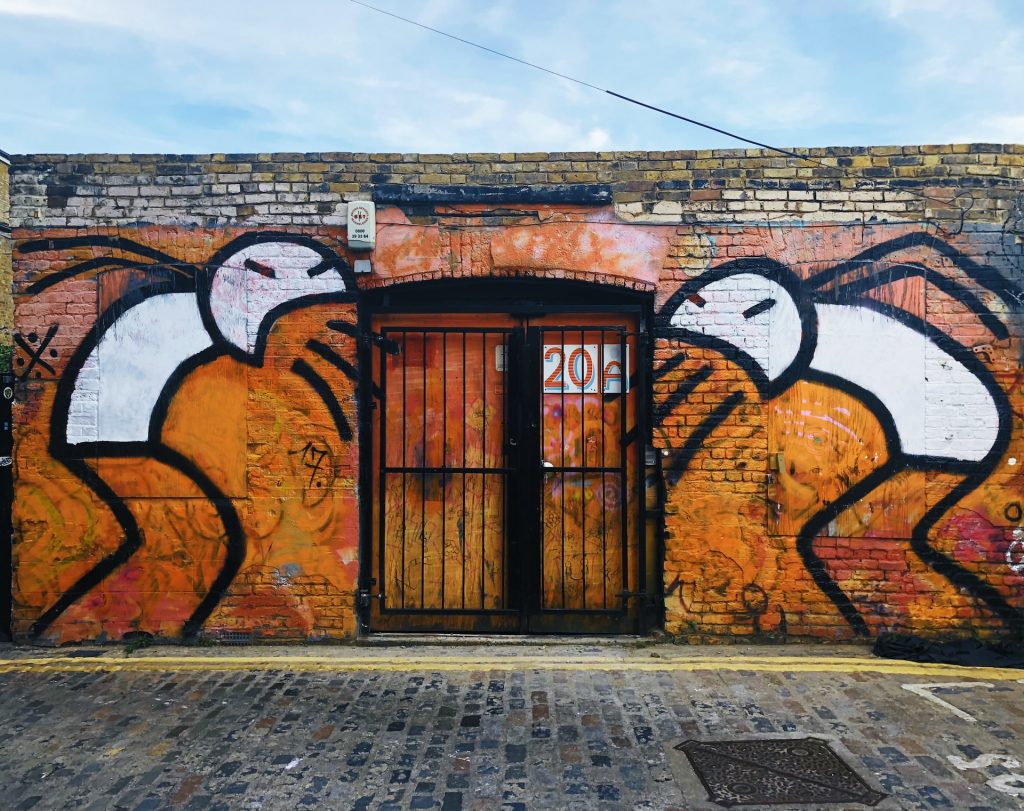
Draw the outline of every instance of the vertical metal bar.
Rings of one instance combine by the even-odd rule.
[[[629,510],[627,501],[628,489],[628,473],[626,440],[627,432],[627,421],[628,401],[623,396],[620,409],[620,500],[621,509],[620,518],[622,557],[622,591],[627,594],[629,590],[629,567],[628,536]],[[628,370],[627,355],[628,347],[626,330],[622,329],[620,333],[620,356],[623,360],[623,379],[628,379]],[[622,602],[622,610],[626,610],[627,606],[625,596]]]
[[[387,361],[388,353],[382,348],[378,348],[380,359],[380,384],[381,396],[379,416],[380,424],[379,479],[378,522],[379,520],[378,551],[379,560],[378,571],[378,593],[383,592],[385,598],[380,602],[383,609],[387,599],[387,590],[385,577],[386,525],[388,496],[387,477],[385,470],[387,466],[387,457],[386,432],[388,415],[387,380]],[[387,329],[382,327],[381,334],[386,337]]]
[[[466,365],[467,345],[467,333],[463,330],[462,335],[462,469],[462,500],[460,541],[461,545],[461,608],[465,609],[466,550],[466,533],[468,529],[466,519],[466,499],[467,477],[466,471],[467,437],[466,429],[467,423],[467,369]]]
[[[507,332],[501,334],[503,359],[501,372],[502,398],[502,438],[500,464],[506,470],[501,474],[502,490],[501,557],[501,593],[500,608],[508,608],[507,591],[506,586],[509,568],[508,534],[509,506],[509,475],[507,471],[509,464],[508,452],[509,444],[509,403],[508,380],[509,356],[509,336]]]
[[[447,391],[447,343],[448,333],[444,332],[442,336],[442,386],[443,390],[442,421],[442,470],[440,481],[442,500],[441,525],[441,595],[440,606],[443,611],[446,607],[446,597],[445,593],[446,579],[446,533],[447,515],[446,506],[447,484],[447,412],[448,408]]]
[[[480,570],[480,610],[485,607],[485,574],[486,552],[486,508],[487,456],[486,431],[487,420],[486,416],[487,394],[487,351],[486,344],[487,332],[483,330],[481,334],[482,354],[482,422],[481,455],[481,469],[485,472],[481,473],[481,538],[480,555],[481,559]]]
[[[408,440],[407,435],[407,417],[408,405],[407,382],[407,362],[408,352],[404,351],[401,356],[402,360],[402,456],[403,463],[402,482],[402,529],[401,560],[402,566],[401,573],[402,595],[401,607],[406,608],[406,567],[407,503],[406,477]],[[403,330],[403,348],[408,350],[408,333]]]
[[[601,473],[601,485],[602,525],[601,534],[602,556],[602,608],[607,608],[607,509],[605,488],[606,482],[607,452],[605,434],[605,382],[604,373],[605,369],[604,346],[605,332],[600,332],[598,381],[601,427],[601,455],[600,459]]]
[[[421,564],[420,607],[425,609],[425,541],[426,519],[425,509],[426,483],[426,469],[429,465],[427,450],[427,334],[424,330],[422,334],[422,400],[421,479],[421,551],[420,560]]]
[[[561,463],[562,467],[561,476],[561,558],[560,562],[561,572],[561,608],[566,608],[565,589],[565,506],[566,474],[565,443],[565,399],[566,377],[569,371],[566,363],[565,350],[565,331],[563,327],[560,331],[561,360],[562,364],[560,403],[561,401]]]
[[[587,507],[585,498],[587,474],[586,472],[587,464],[586,401],[586,380],[581,377],[582,384],[580,396],[581,428],[581,435],[582,467],[580,496],[581,514],[581,571],[582,587],[581,608],[586,609],[586,511]],[[586,336],[582,329],[580,335],[580,346],[584,349]],[[580,356],[584,359],[584,374],[586,370],[585,363],[585,348]]]

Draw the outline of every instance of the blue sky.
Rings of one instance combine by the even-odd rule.
[[[522,151],[707,148],[739,145],[731,140],[465,46],[340,0],[0,0],[0,148],[9,152]],[[1024,0],[513,0],[368,0],[386,9],[656,105],[780,146],[1024,141]]]

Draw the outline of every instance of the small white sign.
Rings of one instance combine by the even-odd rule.
[[[375,203],[368,201],[353,201],[348,203],[347,214],[347,246],[353,250],[369,250],[374,248],[375,242]]]
[[[621,344],[615,343],[601,346],[597,344],[548,344],[543,346],[542,367],[543,393],[547,394],[588,393],[617,394],[629,390],[629,346],[626,347],[626,362],[624,367],[621,357]]]

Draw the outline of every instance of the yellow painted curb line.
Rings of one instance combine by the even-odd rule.
[[[228,656],[42,657],[0,660],[0,673],[25,672],[166,672],[199,671],[412,672],[427,670],[437,672],[509,671],[516,670],[658,672],[697,672],[736,671],[786,673],[869,673],[898,676],[972,678],[993,681],[1024,681],[1024,670],[918,663],[895,660],[846,657],[750,656],[662,657],[582,657],[572,660],[549,656],[490,656],[484,657],[411,655],[400,658],[353,656],[282,656],[278,657]]]

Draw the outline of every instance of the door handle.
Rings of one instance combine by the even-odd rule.
[[[518,446],[517,445],[517,441],[515,437],[509,437],[508,442],[509,446],[514,447]]]

